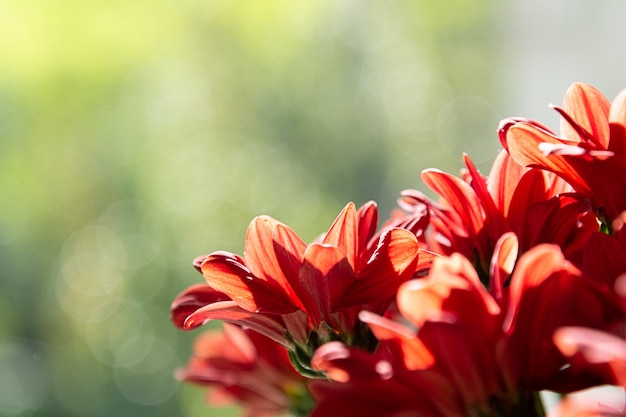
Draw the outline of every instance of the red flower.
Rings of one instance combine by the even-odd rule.
[[[562,108],[554,107],[563,116],[559,136],[537,122],[525,119],[511,119],[503,121],[500,128],[501,142],[515,161],[524,166],[541,168],[553,172],[563,178],[577,191],[590,198],[599,217],[608,229],[612,229],[612,224],[626,208],[626,90],[622,91],[611,104],[599,91],[590,85],[575,83],[567,91]]]
[[[463,415],[470,409],[478,414],[528,412],[534,409],[533,398],[539,390],[548,389],[567,391],[581,388],[587,381],[578,377],[552,341],[552,335],[557,328],[568,325],[582,325],[599,329],[624,314],[608,299],[595,282],[584,275],[564,258],[557,246],[544,244],[530,250],[520,258],[512,274],[510,287],[502,288],[496,283],[489,292],[483,286],[469,260],[457,254],[435,260],[428,278],[406,282],[398,291],[398,307],[409,327],[367,312],[360,315],[380,341],[379,351],[368,359],[355,349],[331,344],[322,347],[316,352],[312,363],[336,381],[345,383],[334,393],[326,387],[310,386],[320,404],[312,416],[324,416],[331,406],[340,410],[342,415],[353,416],[346,401],[356,396],[355,390],[360,390],[362,409],[370,405],[376,410],[388,407],[385,416],[418,411],[435,416]],[[493,269],[505,274],[512,272],[511,254],[506,248],[512,243],[502,241],[497,247]],[[373,392],[379,388],[384,395]]]
[[[599,229],[590,202],[580,196],[571,193],[571,187],[555,175],[522,167],[513,161],[506,152],[502,151],[495,160],[488,177],[482,176],[468,156],[464,156],[466,167],[465,174],[460,178],[435,169],[425,170],[422,174],[423,182],[441,197],[437,202],[433,202],[420,192],[413,190],[404,190],[400,204],[410,218],[413,209],[426,205],[429,211],[430,225],[427,236],[428,249],[435,253],[447,255],[457,252],[469,258],[485,283],[489,281],[489,265],[497,242],[503,234],[512,231],[517,235],[521,253],[541,243],[552,243],[560,245],[569,260],[579,260],[582,249],[589,235]]]
[[[175,373],[178,379],[199,385],[211,387],[208,400],[212,404],[226,404],[234,402],[245,408],[247,417],[265,417],[282,415],[286,412],[293,411],[301,412],[308,411],[312,403],[305,384],[306,380],[291,367],[286,349],[253,331],[241,329],[235,325],[224,324],[223,331],[210,331],[202,334],[194,341],[193,354],[185,368],[180,369]]]
[[[172,317],[175,323],[184,328],[193,328],[209,320],[218,319],[254,326],[295,351],[296,347],[307,357],[316,347],[330,340],[342,340],[346,343],[367,346],[372,342],[358,327],[357,313],[365,307],[382,314],[392,301],[399,285],[412,276],[417,266],[419,245],[414,235],[405,229],[391,228],[376,237],[377,210],[374,203],[369,203],[357,210],[351,202],[345,207],[320,241],[307,245],[290,228],[268,216],[257,217],[251,223],[247,232],[243,257],[227,252],[216,252],[204,257],[199,266],[208,286],[195,286],[177,296],[172,306]]]

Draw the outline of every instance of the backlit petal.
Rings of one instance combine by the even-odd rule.
[[[257,216],[250,224],[247,230],[244,250],[245,264],[250,270],[252,274],[261,280],[266,281],[270,287],[274,288],[276,292],[282,292],[290,299],[296,299],[294,292],[283,273],[283,271],[274,251],[274,229],[280,222],[268,216]],[[289,227],[283,225],[284,229]]]
[[[285,327],[279,315],[255,313],[252,313],[241,308],[234,301],[223,301],[207,305],[197,310],[188,317],[184,324],[185,329],[191,329],[202,325],[212,320],[220,320],[249,328],[277,342],[286,347],[290,347],[291,343],[286,336]]]
[[[378,303],[383,303],[387,300],[391,300],[400,284],[410,278],[416,270],[418,258],[419,244],[415,235],[405,229],[391,229],[383,234],[376,249],[363,269],[342,298],[340,302],[341,308]]]
[[[354,271],[357,257],[357,238],[358,234],[357,215],[355,204],[350,201],[344,208],[337,217],[324,237],[321,243],[334,246],[340,249],[344,253],[349,264]]]
[[[278,292],[267,283],[253,276],[243,263],[242,259],[236,255],[226,252],[215,252],[207,257],[202,264],[201,269],[207,283],[216,290],[226,294],[243,309],[252,312],[269,312],[277,314],[283,314],[295,311],[298,307],[283,293]]]
[[[608,117],[610,108],[610,104],[603,94],[593,86],[582,83],[573,83],[566,92],[563,103],[563,109],[577,124],[594,138],[594,141],[600,149],[607,149],[609,142],[609,132]],[[561,136],[565,138],[579,142],[583,142],[587,139],[582,137],[578,133],[567,120],[561,118],[560,129]]]
[[[354,273],[346,258],[345,253],[336,247],[313,243],[306,249],[304,256],[304,260],[299,273],[299,285],[306,293],[301,294],[301,299],[315,326],[319,325],[322,320],[327,320],[335,305],[346,289],[355,278]]]

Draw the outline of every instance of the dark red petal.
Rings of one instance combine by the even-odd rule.
[[[563,354],[570,358],[572,365],[584,370],[594,373],[602,377],[605,383],[619,385],[626,388],[626,340],[609,333],[589,328],[577,327],[563,327],[556,330],[554,337],[554,342]]]
[[[363,378],[374,378],[389,379],[392,374],[391,364],[386,363],[381,359],[365,351],[348,348],[340,342],[330,342],[325,344],[316,350],[311,362],[312,367],[316,370],[324,372],[329,379],[339,382],[347,382],[354,378],[358,379]]]
[[[455,387],[455,392],[462,397],[464,404],[483,404],[487,402],[490,394],[500,391],[499,366],[494,360],[493,355],[494,338],[485,338],[479,328],[468,327],[458,323],[428,322],[419,330],[419,337],[422,341],[436,356],[438,366]]]
[[[365,252],[371,239],[373,238],[376,232],[378,221],[378,211],[376,203],[373,201],[369,201],[360,207],[357,212],[358,226],[357,251],[358,254]],[[354,268],[358,270],[358,267]]]
[[[526,241],[525,237],[531,235],[527,225],[527,216],[529,207],[536,203],[545,201],[552,197],[547,190],[546,178],[542,171],[537,169],[530,169],[519,179],[516,188],[511,196],[510,207],[508,213],[508,221],[512,228],[518,235],[522,243]]]
[[[555,330],[563,326],[579,326],[599,328],[604,327],[622,315],[618,306],[607,297],[598,284],[587,277],[565,259],[558,246],[543,244],[535,247],[527,252],[519,259],[511,281],[509,297],[509,308],[503,327],[508,338],[504,350],[511,380],[523,380],[539,389],[549,389],[551,383],[560,383],[555,379],[559,372],[566,364],[566,360],[553,344],[552,337]]]
[[[509,307],[504,325],[505,331],[510,332],[515,326],[521,303],[524,297],[539,301],[536,291],[531,291],[532,288],[538,287],[546,280],[560,273],[565,273],[573,275],[581,275],[579,271],[565,259],[559,247],[555,245],[547,244],[543,244],[533,248],[522,256],[518,262],[511,281],[509,296]],[[551,296],[546,294],[546,298],[545,302],[556,299],[556,295]]]
[[[403,367],[408,370],[421,370],[431,368],[435,363],[435,356],[429,349],[420,339],[416,337],[416,333],[403,325],[399,323],[367,311],[362,311],[359,315],[360,320],[368,325],[376,337],[380,342],[384,341],[385,348],[389,350],[393,358],[402,363]]]
[[[601,283],[608,288],[612,288],[617,278],[622,274],[626,272],[626,255],[619,241],[615,238],[600,232],[591,234],[583,251],[583,259],[582,270],[589,276],[593,277],[597,282]]]

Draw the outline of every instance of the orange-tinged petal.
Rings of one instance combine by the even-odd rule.
[[[416,337],[416,333],[399,323],[367,311],[362,311],[359,315],[360,320],[368,325],[378,340],[385,342],[385,346],[390,350],[392,356],[401,362],[409,370],[421,370],[431,368],[435,363],[435,358],[430,350],[420,339]]]
[[[356,269],[358,225],[357,222],[357,212],[354,203],[350,202],[344,208],[337,217],[324,237],[321,243],[334,246],[340,249],[344,253],[347,260],[352,269]]]
[[[484,332],[485,337],[492,337],[499,323],[500,308],[495,301],[480,282],[479,278],[470,262],[464,257],[458,254],[454,254],[449,257],[435,259],[428,278],[411,280],[399,287],[397,299],[398,307],[403,316],[419,328],[429,321],[437,321],[464,324]]]
[[[244,264],[242,259],[236,255],[226,252],[215,252],[207,257],[201,265],[202,272],[207,283],[216,290],[226,294],[243,309],[252,312],[268,312],[276,314],[283,314],[293,312],[298,308],[287,295],[278,291],[267,283],[254,277]]]
[[[570,86],[565,95],[563,103],[563,110],[583,129],[592,137],[594,142],[599,149],[607,149],[609,142],[609,130],[608,117],[610,109],[610,104],[603,94],[593,86],[582,83],[575,83]],[[589,138],[581,137],[580,133],[564,118],[560,121],[560,133],[564,138],[578,142],[584,142]]]
[[[525,123],[519,123],[509,127],[507,135],[507,140],[510,156],[518,163],[525,166],[538,167],[550,170],[561,176],[569,182],[578,191],[586,195],[593,194],[591,190],[579,172],[566,161],[563,156],[555,155],[545,155],[539,145],[545,143],[557,145],[563,144],[554,136],[547,132],[536,129],[533,125]]]
[[[626,159],[626,89],[623,89],[612,102],[609,117],[610,134],[611,138],[608,149],[620,157]]]
[[[626,169],[626,160],[608,151],[587,151],[579,147],[563,144],[560,140],[549,133],[536,128],[530,123],[519,123],[509,127],[507,135],[507,141],[510,154],[515,161],[526,166],[542,168],[553,172],[568,182],[576,190],[592,200],[595,208],[611,219],[618,215],[626,205]]]

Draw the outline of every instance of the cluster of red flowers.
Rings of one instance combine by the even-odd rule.
[[[485,178],[466,155],[460,177],[432,169],[422,172],[422,181],[440,197],[435,201],[414,189],[402,192],[397,211],[378,229],[378,211],[373,201],[358,209],[350,202],[320,239],[307,245],[287,226],[268,216],[255,217],[247,231],[243,257],[227,252],[216,252],[193,261],[205,280],[176,296],[171,309],[174,324],[188,330],[217,319],[225,322],[223,331],[201,335],[188,366],[177,374],[183,380],[211,386],[212,398],[235,400],[253,416],[274,416],[284,413],[316,417],[339,416],[544,416],[539,392],[547,390],[562,394],[565,399],[552,413],[554,417],[607,415],[626,416],[626,410],[610,408],[603,404],[575,405],[566,394],[603,384],[626,388],[626,137],[626,89],[611,104],[595,87],[578,83],[569,88],[562,107],[553,107],[563,116],[558,134],[537,122],[516,117],[502,121],[497,131],[503,147]]]

